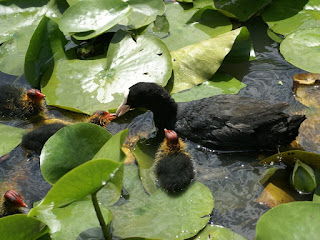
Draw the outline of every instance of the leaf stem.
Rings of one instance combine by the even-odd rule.
[[[109,229],[109,225],[106,225],[105,221],[102,214],[97,198],[96,193],[95,193],[91,195],[94,208],[96,212],[97,217],[99,221],[105,240],[112,240],[111,233],[110,235]]]

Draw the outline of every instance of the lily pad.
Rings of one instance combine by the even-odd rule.
[[[320,203],[309,202],[300,201],[302,202],[295,202],[286,204],[282,204],[268,211],[262,215],[257,224],[256,231],[256,240],[273,239],[273,240],[294,239],[317,239],[320,233],[320,229],[318,226],[320,219]]]
[[[265,159],[260,162],[262,164],[273,164],[281,162],[292,167],[294,167],[296,161],[299,160],[304,163],[319,170],[320,170],[320,156],[319,154],[310,152],[297,150],[292,150],[294,151],[288,151],[273,155]]]
[[[140,34],[141,35],[143,34],[148,35],[155,36],[159,38],[163,38],[167,35],[169,34],[169,23],[166,17],[164,16],[157,16],[157,17],[154,22],[148,25]]]
[[[55,208],[50,211],[44,211],[36,216],[37,218],[47,224],[51,228],[50,234],[52,239],[55,240],[76,239],[80,234],[93,228],[97,228],[101,229],[92,202],[89,197],[80,201],[76,201],[65,207],[59,208]],[[103,214],[104,219],[107,224],[111,221],[111,215],[109,211],[104,207],[100,206]],[[97,232],[97,237],[99,237],[99,232],[101,235],[101,230]]]
[[[210,39],[200,42],[196,44],[185,47],[175,51],[171,52],[173,64],[174,74],[174,84],[173,88],[172,93],[176,93],[193,87],[211,78],[213,74],[217,71],[221,64],[224,58],[230,51],[236,38],[240,34],[241,28],[229,32]]]
[[[22,139],[23,135],[27,133],[28,131],[29,130],[14,127],[2,124],[0,124],[0,156],[2,156],[12,151],[13,149],[19,145]]]
[[[238,234],[228,229],[221,226],[216,225],[212,225],[208,224],[196,237],[195,240],[206,240],[211,239],[228,240],[232,239],[233,240],[244,240],[247,239]]]
[[[186,10],[178,3],[167,3],[166,8],[165,15],[170,25],[170,34],[167,38],[162,39],[167,46],[172,51],[191,45],[195,44],[201,41],[209,39],[223,33],[230,31],[233,28],[229,19],[219,12],[210,8],[200,10],[196,8],[193,8]]]
[[[35,218],[20,214],[16,214],[16,215],[7,216],[0,219],[0,226],[1,238],[3,239],[10,240],[37,239],[42,236],[48,232],[48,229],[46,225],[41,221]]]
[[[320,73],[319,65],[320,63],[320,28],[311,28],[297,31],[287,36],[282,42],[280,46],[280,51],[281,53],[287,61],[297,67],[309,72],[316,73]]]
[[[160,40],[155,37],[149,36],[140,36],[134,41],[130,35],[120,31],[115,34],[109,47],[107,55],[107,59],[91,60],[64,60],[57,62],[51,78],[47,84],[43,87],[43,91],[46,96],[46,100],[49,105],[53,105],[67,109],[76,111],[80,111],[91,114],[98,109],[116,109],[122,101],[124,94],[129,87],[140,81],[149,82],[155,82],[165,87],[172,72],[171,56],[166,46]]]
[[[62,8],[58,9],[57,1],[51,0],[52,1],[44,0],[34,1],[12,0],[0,2],[0,43],[4,43],[0,47],[0,71],[9,74],[19,76],[24,73],[24,65],[25,57],[29,44],[31,38],[35,29],[44,15],[51,17],[56,20],[61,16],[60,11],[65,10]]]
[[[310,28],[319,27],[320,23],[320,19],[319,0],[278,0],[273,2],[266,9],[262,14],[263,19],[269,26],[273,31],[282,35],[286,36],[298,30]]]
[[[316,179],[315,174],[312,168],[306,164],[302,163],[301,161],[297,160],[294,167],[292,175],[292,183],[296,190],[303,193],[310,193],[314,191],[317,185],[316,183]]]
[[[178,102],[184,102],[188,101],[197,100],[203,98],[209,97],[220,94],[237,94],[240,90],[246,86],[246,85],[229,75],[221,72],[217,72],[210,80],[206,81],[201,84],[194,87],[188,90],[173,94],[172,97]]]
[[[60,23],[60,29],[67,35],[73,35],[76,39],[83,40],[90,39],[95,37],[103,33],[114,26],[129,14],[132,10],[130,6],[126,3],[120,0],[84,0],[76,3],[70,6],[64,13],[61,18]]]
[[[228,0],[214,0],[214,4],[216,8],[222,12],[227,16],[236,18],[243,22],[247,20],[264,7],[268,4],[271,3],[271,0],[235,0],[231,2]]]
[[[125,25],[132,29],[136,29],[149,24],[155,20],[157,16],[157,15],[161,15],[164,13],[165,7],[163,0],[147,0],[149,1],[141,0],[129,0],[125,2],[132,8],[132,12],[124,19],[120,22],[120,24]]]
[[[45,198],[34,208],[29,212],[28,216],[33,216],[44,211],[50,210],[54,208],[65,206],[68,204],[81,199],[89,195],[94,194],[116,175],[122,164],[111,160],[103,159],[97,159],[85,163],[73,169],[59,179],[47,194]]]
[[[114,217],[112,223],[114,235],[123,238],[138,237],[156,239],[180,239],[189,238],[197,234],[207,223],[213,207],[213,199],[209,189],[199,182],[195,182],[190,188],[181,195],[171,196],[159,189],[149,196],[144,191],[138,176],[138,170],[136,166],[132,165],[125,167],[125,172],[124,187],[128,192],[130,196],[129,201],[125,204],[119,206],[109,207]]]

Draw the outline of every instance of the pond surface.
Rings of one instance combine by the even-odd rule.
[[[254,200],[262,193],[263,187],[259,181],[270,167],[257,164],[264,153],[217,153],[208,149],[204,149],[193,143],[187,141],[189,150],[196,163],[197,179],[206,185],[212,192],[215,202],[214,210],[210,221],[214,224],[225,226],[249,239],[254,239],[256,222],[268,208],[261,205]],[[232,74],[247,85],[239,94],[264,100],[273,103],[283,101],[291,104],[288,111],[292,113],[305,113],[306,109],[302,104],[295,99],[292,90],[292,75],[303,72],[285,61],[279,52],[277,43],[273,42],[266,34],[267,26],[258,18],[247,23],[253,42],[256,53],[256,60],[247,63],[235,65],[223,65],[221,69]],[[19,146],[8,155],[0,158],[0,193],[2,194],[9,189],[15,189],[22,193],[27,204],[31,207],[33,202],[37,201],[44,197],[50,186],[42,177],[39,168],[39,157],[28,153]],[[15,82],[28,87],[24,77],[19,78],[5,75],[0,72],[0,84]],[[4,122],[15,126],[30,128],[34,125],[27,122],[17,121]],[[64,111],[59,111],[51,108],[50,114],[63,118],[71,117]],[[116,132],[127,125],[114,123],[107,126]],[[309,141],[307,137],[303,137],[299,143],[303,142],[302,147],[307,146]],[[303,125],[300,131],[304,131]]]

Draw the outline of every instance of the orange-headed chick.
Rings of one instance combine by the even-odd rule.
[[[32,117],[37,115],[44,111],[45,105],[44,101],[45,95],[40,92],[40,91],[35,89],[31,89],[27,91],[25,88],[12,85],[1,85],[0,106],[0,117],[7,118],[17,118],[24,119]]]
[[[13,190],[8,190],[4,195],[3,203],[2,204],[0,208],[0,217],[4,217],[10,215],[21,213],[26,213],[28,212],[24,209],[22,209],[27,207],[27,206],[24,202],[22,197],[20,194]]]
[[[186,147],[184,143],[178,136],[176,132],[172,130],[165,130],[165,138],[158,150],[156,154],[155,165],[155,171],[160,187],[171,193],[179,192],[187,188],[192,181],[195,177],[194,163],[190,155],[186,150]]]

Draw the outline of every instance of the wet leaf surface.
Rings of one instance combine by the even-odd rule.
[[[227,228],[221,226],[215,225],[207,225],[195,238],[195,240],[211,240],[215,239],[224,240],[231,240],[229,239],[236,240],[244,240],[247,239],[238,234],[234,232],[233,232]]]

